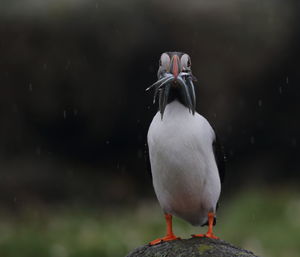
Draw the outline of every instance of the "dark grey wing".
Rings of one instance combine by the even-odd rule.
[[[218,169],[221,182],[222,183],[224,182],[225,174],[225,163],[226,157],[225,159],[224,149],[221,143],[220,142],[219,138],[216,134],[215,139],[213,142],[213,149],[216,162]]]
[[[225,175],[225,163],[226,159],[225,156],[224,149],[216,133],[215,134],[215,139],[212,144],[213,148],[214,155],[216,162],[218,170],[221,183],[225,182],[224,181]],[[213,225],[216,225],[216,217],[214,217],[214,220]],[[208,225],[208,221],[202,225],[203,226]],[[219,202],[217,202],[216,210],[219,206]]]

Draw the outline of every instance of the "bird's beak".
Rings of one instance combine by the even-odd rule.
[[[170,67],[170,73],[172,73],[173,74],[175,79],[177,79],[177,77],[180,72],[180,64],[179,57],[176,55],[174,55],[171,60]]]

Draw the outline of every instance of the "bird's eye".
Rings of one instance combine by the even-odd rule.
[[[181,63],[183,70],[190,70],[191,66],[191,61],[190,57],[186,54],[183,54],[181,58]]]
[[[168,54],[165,53],[164,52],[161,56],[159,63],[159,64],[163,69],[168,70],[168,68],[170,64],[170,58]]]

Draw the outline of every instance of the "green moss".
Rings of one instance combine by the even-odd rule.
[[[200,254],[203,254],[208,251],[212,249],[214,247],[209,245],[203,244],[201,244],[198,249]]]
[[[239,255],[237,256],[241,256],[241,257],[245,256],[249,256],[249,253],[245,252],[241,252],[237,254]]]

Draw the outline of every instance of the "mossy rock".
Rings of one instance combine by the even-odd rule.
[[[164,242],[153,246],[147,245],[143,246],[136,249],[127,255],[126,257],[258,257],[251,252],[244,249],[239,248],[228,243],[222,240],[219,240],[207,238],[190,238],[192,239],[174,240],[176,241]]]

